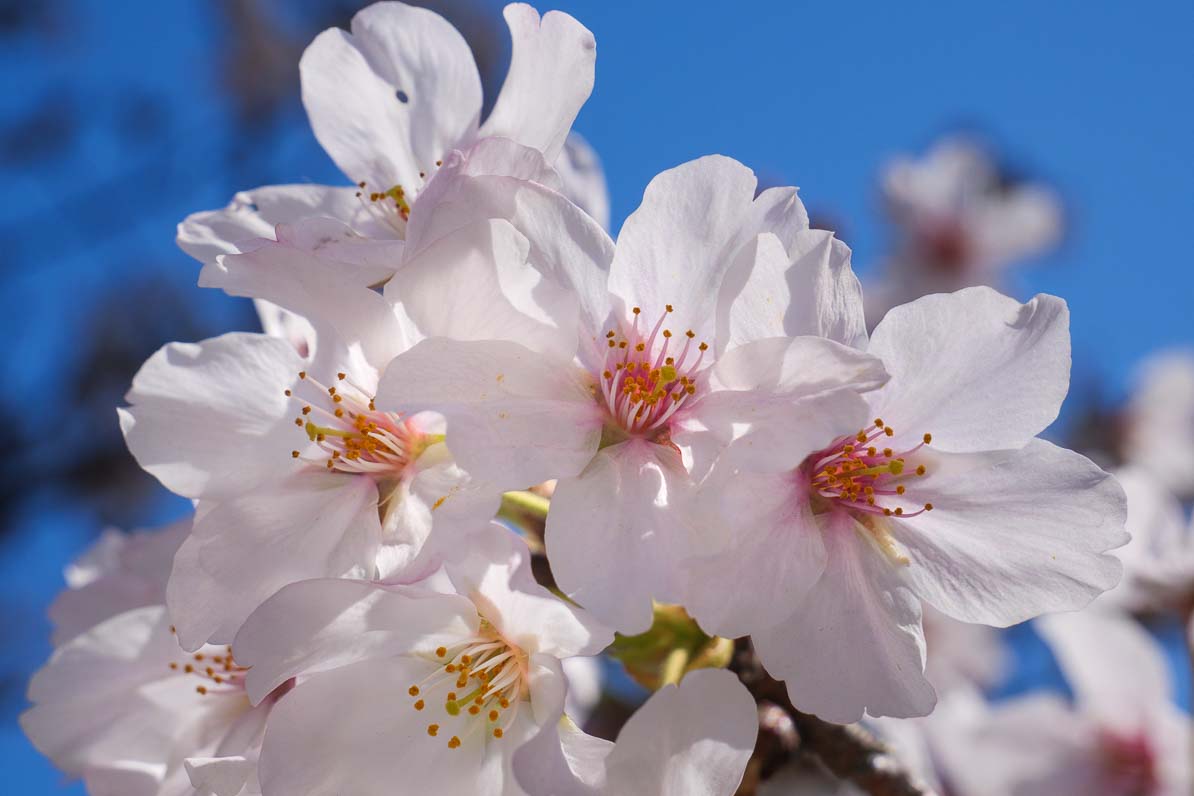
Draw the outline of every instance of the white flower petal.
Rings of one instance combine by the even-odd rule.
[[[246,617],[262,602],[286,584],[309,578],[372,574],[381,533],[378,517],[376,485],[368,478],[315,470],[302,470],[277,485],[217,504],[197,519],[191,536],[177,553],[167,592],[167,601],[178,629],[180,644],[193,650],[205,642],[228,643]]]
[[[929,714],[936,702],[935,692],[924,676],[925,649],[919,601],[903,582],[901,570],[871,540],[870,532],[842,512],[832,512],[822,531],[828,555],[825,571],[787,621],[752,636],[760,660],[773,676],[786,680],[789,695],[795,707],[839,724],[857,721],[864,715],[905,717]]]
[[[908,484],[906,509],[918,509],[921,502],[931,503],[934,509],[909,519],[881,518],[912,563],[904,570],[909,586],[925,601],[958,620],[1005,626],[1048,612],[1079,609],[1118,582],[1123,567],[1108,551],[1126,542],[1124,494],[1114,479],[1084,457],[1041,440],[1033,440],[1020,450],[967,454],[924,454],[927,475]]]
[[[439,645],[449,645],[477,631],[478,619],[474,605],[462,596],[434,592],[414,587],[382,586],[371,582],[341,579],[320,579],[293,582],[269,598],[245,621],[234,642],[234,654],[239,664],[252,667],[247,678],[248,693],[255,703],[292,676],[333,670],[367,659],[384,659],[412,652],[425,653],[434,661],[433,652]],[[407,681],[395,695],[405,695],[410,685],[423,679]]]
[[[518,749],[513,758],[513,772],[518,782],[529,796],[602,796],[606,774],[606,759],[615,745],[609,741],[586,734],[565,716],[557,723],[547,726],[538,734]]]
[[[880,360],[847,346],[820,337],[776,338],[762,339],[727,351],[715,364],[709,383],[709,393],[690,409],[693,416],[727,443],[737,438],[734,454],[736,462],[751,469],[795,468],[810,452],[820,449],[840,435],[854,433],[868,422],[869,406],[859,393],[882,385],[888,376]]]
[[[391,362],[379,385],[376,403],[379,409],[398,409],[409,412],[431,407],[448,417],[447,443],[459,464],[475,478],[504,489],[523,489],[551,478],[571,476],[583,469],[598,448],[603,418],[582,372],[566,361],[547,358],[516,344],[502,341],[463,342],[437,338],[423,341]]]
[[[191,529],[191,519],[187,518],[160,529],[126,534],[110,529],[84,555],[67,569],[67,580],[71,587],[59,594],[49,609],[49,615],[55,626],[53,641],[58,646],[106,619],[136,608],[162,604],[173,557]]]
[[[689,557],[691,539],[681,525],[675,505],[690,487],[678,454],[669,448],[637,439],[602,449],[579,476],[558,481],[547,520],[546,545],[557,584],[569,597],[622,633],[633,634],[647,630],[652,622],[652,599],[664,602],[679,602],[682,598],[676,565]]]
[[[184,764],[192,786],[202,793],[210,792],[216,796],[238,796],[255,772],[257,762],[240,756],[211,758],[205,757],[188,758]]]
[[[561,182],[560,191],[604,229],[609,229],[610,222],[609,197],[605,175],[599,156],[590,144],[577,132],[570,133],[560,154],[556,159],[554,165]]]
[[[425,180],[420,174],[433,174],[436,163],[475,131],[481,106],[480,79],[468,45],[452,25],[434,12],[395,2],[381,2],[366,7],[352,19],[351,34],[336,28],[324,31],[309,45],[300,62],[303,101],[316,137],[343,172],[353,181],[369,181],[371,190],[384,191],[400,184],[413,193]]]
[[[214,263],[219,255],[236,253],[254,245],[260,239],[274,239],[276,225],[288,224],[307,218],[323,216],[345,222],[362,235],[378,239],[391,237],[393,233],[364,210],[356,188],[303,184],[258,187],[250,191],[238,192],[225,208],[191,214],[178,225],[177,244],[188,254],[205,264]]]
[[[620,796],[732,796],[740,782],[755,744],[758,728],[758,719],[754,699],[733,674],[724,670],[702,669],[688,673],[677,687],[668,686],[655,693],[629,720],[620,732],[615,747],[606,760],[608,779],[603,793]]]
[[[259,773],[264,794],[351,794],[355,796],[393,796],[397,782],[404,792],[415,794],[495,793],[479,779],[484,757],[484,742],[472,736],[459,748],[449,750],[446,736],[429,737],[425,713],[413,710],[404,698],[410,685],[424,680],[435,664],[404,656],[368,660],[309,677],[276,704],[263,744]]]
[[[283,394],[304,364],[288,342],[258,334],[231,333],[196,344],[172,343],[159,350],[138,370],[126,399],[132,406],[118,411],[126,443],[140,465],[176,493],[190,498],[227,496],[242,493],[279,476],[294,444],[290,399]]]
[[[1070,349],[1067,306],[1061,299],[1041,294],[1024,305],[983,286],[950,293],[927,296],[891,310],[873,333],[868,351],[882,359],[892,377],[887,386],[871,397],[872,408],[900,432],[918,438],[925,432],[932,433],[935,448],[962,452],[1020,447],[1050,424],[1056,416],[1069,385]]]
[[[706,632],[733,639],[778,625],[790,616],[793,608],[817,581],[825,567],[827,555],[819,527],[806,500],[798,499],[790,474],[742,473],[724,464],[716,468],[700,486],[694,513],[696,521],[706,527],[701,538],[701,556],[684,565],[691,574],[691,589],[683,605]]]
[[[717,299],[724,274],[730,266],[736,250],[727,250],[750,208],[756,184],[755,174],[741,163],[722,156],[706,156],[658,174],[647,187],[640,207],[623,223],[610,273],[609,292],[623,301],[627,313],[632,306],[641,306],[648,317],[657,318],[669,304],[675,307],[668,324],[679,330],[694,329],[698,338],[714,344]]]
[[[510,3],[503,12],[511,33],[512,47],[510,67],[492,111],[480,129],[480,136],[505,137],[542,151],[549,162],[553,161],[562,149],[573,121],[592,91],[596,56],[596,43],[592,33],[571,16],[560,11],[548,11],[541,19],[537,10],[523,3]]]
[[[456,559],[445,566],[458,592],[484,601],[486,618],[511,642],[529,654],[543,653],[559,658],[598,653],[613,641],[613,633],[580,610],[557,598],[535,581],[530,565],[530,555],[525,543],[499,523],[491,523],[488,528],[472,536],[465,550],[457,551]]]
[[[321,250],[308,238],[333,222],[328,219],[314,219],[288,229],[279,242],[266,242],[248,253],[222,256],[216,264],[204,267],[200,277],[200,286],[221,288],[230,295],[266,299],[307,319],[315,329],[315,350],[310,368],[316,372],[336,372],[357,357],[376,371],[410,344],[410,336],[390,304],[366,285],[389,274],[393,266],[382,268],[367,264],[364,268],[371,275],[359,274],[345,279],[356,267],[338,258],[354,256],[345,252],[360,245],[367,249],[374,245],[353,243]]]
[[[537,161],[541,168],[548,168],[539,153],[503,139],[485,139],[459,157],[453,157],[436,176],[413,209],[407,237],[407,258],[413,258],[431,243],[479,221],[498,218],[508,220],[529,242],[528,262],[539,273],[575,293],[580,305],[579,328],[589,335],[599,334],[609,314],[610,306],[607,286],[608,270],[614,254],[614,244],[603,228],[564,196],[543,183],[542,175],[527,161]],[[582,339],[582,344],[592,345],[595,341]]]
[[[741,248],[721,288],[717,335],[718,345],[727,348],[766,337],[811,335],[825,337],[852,347],[865,347],[866,331],[861,286],[850,265],[851,250],[828,232],[807,229],[795,235],[789,248],[774,234],[764,232]]]
[[[458,340],[507,340],[566,361],[577,349],[577,300],[566,286],[528,266],[530,241],[506,220],[490,219],[460,228],[421,250],[417,256],[405,263],[385,288],[386,298],[401,304],[421,333],[429,337],[446,337]]]

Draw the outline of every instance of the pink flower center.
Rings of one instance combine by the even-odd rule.
[[[337,374],[338,386],[326,387],[304,371],[299,373],[300,386],[296,388],[305,392],[311,400],[303,402],[301,413],[294,421],[326,456],[304,457],[298,449],[291,452],[292,457],[339,472],[372,474],[382,477],[399,473],[422,452],[429,440],[411,421],[397,413],[376,410],[373,400],[342,373]],[[294,392],[288,389],[285,395],[298,399]]]
[[[613,425],[630,436],[654,436],[666,430],[666,424],[698,390],[697,376],[708,345],[703,342],[696,343],[693,330],[684,331],[682,343],[676,342],[672,331],[664,326],[667,315],[674,311],[672,305],[666,305],[665,311],[650,329],[641,320],[642,309],[636,307],[632,309],[633,319],[628,332],[611,330],[606,333],[607,351],[600,382],[603,399]]]
[[[1159,782],[1157,777],[1155,753],[1149,738],[1142,732],[1126,735],[1106,730],[1100,733],[1099,741],[1102,760],[1108,784],[1113,786],[1116,793],[1121,793],[1125,796],[1148,796],[1159,792]]]
[[[921,443],[907,450],[897,451],[883,444],[896,432],[879,418],[870,428],[861,430],[856,435],[839,438],[826,448],[810,456],[801,468],[808,479],[812,492],[836,506],[867,515],[895,516],[909,518],[933,509],[932,503],[924,503],[921,509],[907,514],[901,506],[893,507],[883,505],[905,495],[907,480],[925,475],[927,471],[923,464],[912,467],[906,460],[931,441],[931,435],[926,433]]]
[[[496,739],[502,738],[516,719],[521,705],[529,693],[527,659],[524,652],[501,636],[487,621],[483,620],[476,636],[463,640],[452,647],[441,646],[436,651],[436,669],[420,683],[411,685],[408,691],[414,709],[438,714],[438,721],[428,724],[428,737],[440,737],[441,730],[448,724],[464,725],[448,738],[447,746],[452,749],[459,748],[464,740],[479,730]]]
[[[196,692],[203,695],[240,692],[244,691],[244,678],[248,668],[237,665],[232,654],[232,646],[221,648],[205,647],[180,661],[173,661],[169,663],[170,670],[194,677],[198,682],[195,687]],[[174,634],[175,630],[172,625],[170,633]]]

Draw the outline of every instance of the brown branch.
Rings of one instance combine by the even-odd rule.
[[[853,784],[871,796],[935,796],[934,792],[922,784],[891,754],[890,750],[870,733],[858,725],[837,725],[799,711],[791,704],[785,686],[768,675],[757,660],[749,641],[741,640],[736,643],[735,657],[731,666],[762,707],[777,706],[790,720],[790,740],[777,746],[775,740],[764,737],[775,733],[766,724],[777,724],[774,717],[764,724],[761,739],[740,796],[751,796],[757,778],[766,776],[777,767],[777,752],[790,760],[795,749],[814,757],[834,776]]]

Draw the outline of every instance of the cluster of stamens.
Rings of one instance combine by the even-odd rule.
[[[326,458],[312,458],[295,449],[290,453],[293,458],[322,466],[329,470],[353,473],[385,474],[400,470],[417,456],[425,436],[398,413],[377,411],[372,399],[341,372],[337,374],[337,386],[327,387],[302,370],[295,389],[304,391],[310,399],[302,403],[301,414],[293,421],[317,447],[327,454]],[[298,399],[294,390],[286,389],[285,396]]]
[[[667,304],[665,312],[649,331],[640,324],[641,308],[633,307],[633,318],[629,331],[622,335],[612,330],[606,333],[607,352],[601,379],[602,393],[610,414],[617,425],[629,434],[647,434],[659,431],[663,426],[697,390],[696,377],[708,345],[703,342],[696,343],[694,331],[685,330],[683,344],[673,344],[674,334],[663,324],[674,308]]]
[[[476,637],[451,648],[441,646],[436,651],[437,667],[428,677],[408,689],[414,710],[434,712],[428,703],[441,704],[444,718],[427,725],[427,736],[439,738],[442,726],[454,721],[464,721],[466,728],[448,738],[447,745],[450,749],[460,748],[464,738],[481,729],[496,740],[502,738],[516,719],[527,689],[525,682],[527,668],[526,655],[498,635],[488,623],[483,621],[481,630]]]
[[[409,194],[402,184],[396,184],[382,191],[372,190],[366,181],[360,181],[355,196],[359,199],[366,210],[373,218],[395,229],[400,235],[404,237],[406,223],[409,219],[414,194]],[[427,178],[427,171],[421,171],[418,176],[425,185]],[[443,165],[443,160],[435,160],[435,167],[439,168]]]
[[[173,661],[169,663],[169,670],[193,676],[202,682],[195,686],[196,693],[205,696],[212,693],[226,693],[232,691],[242,691],[244,687],[244,678],[249,668],[237,665],[232,654],[232,646],[227,646],[224,653],[196,652],[191,655],[189,660],[181,661]],[[177,632],[172,625],[171,634]]]
[[[906,459],[931,442],[931,434],[924,434],[921,443],[907,450],[895,451],[889,447],[882,447],[882,443],[896,433],[880,419],[876,419],[871,427],[861,430],[854,436],[840,438],[822,452],[815,455],[810,469],[812,491],[824,498],[832,499],[838,504],[863,513],[887,516],[912,517],[933,509],[931,502],[916,511],[906,513],[902,507],[890,508],[883,505],[884,498],[890,499],[905,495],[906,487],[902,482],[913,476],[925,476],[926,468],[923,463],[910,470]]]

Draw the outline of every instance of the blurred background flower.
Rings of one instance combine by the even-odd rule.
[[[816,226],[832,229],[853,248],[874,324],[891,305],[931,292],[985,282],[1023,299],[1041,291],[1061,295],[1072,305],[1074,361],[1071,395],[1050,436],[1112,467],[1130,467],[1140,543],[1128,567],[1139,584],[1127,602],[1162,645],[1180,706],[1191,701],[1184,628],[1194,591],[1180,566],[1158,570],[1157,559],[1191,558],[1189,500],[1194,494],[1194,279],[1184,233],[1192,207],[1194,112],[1188,100],[1194,55],[1187,41],[1194,19],[1190,3],[1072,8],[1019,1],[985,7],[875,5],[865,10],[808,3],[651,2],[629,11],[615,3],[559,2],[593,31],[598,41],[597,85],[575,125],[594,149],[574,151],[573,169],[592,178],[599,157],[611,195],[591,209],[617,229],[655,173],[699,155],[722,151],[754,167],[766,185],[799,184]],[[268,183],[340,181],[336,169],[314,140],[298,98],[298,55],[319,29],[346,23],[363,3],[346,0],[190,0],[171,3],[0,0],[0,63],[6,89],[0,101],[0,328],[17,343],[1,366],[6,389],[0,397],[10,443],[0,479],[0,757],[13,793],[81,793],[34,751],[15,725],[29,675],[49,653],[48,607],[62,584],[62,570],[109,526],[140,527],[179,518],[188,508],[137,468],[124,449],[113,412],[138,365],[161,344],[256,326],[251,303],[195,287],[197,265],[173,245],[174,225],[190,212],[224,206],[236,191]],[[1050,650],[1029,625],[995,633],[933,621],[928,634],[934,681],[942,688],[984,689],[995,700],[1042,689],[1070,692]],[[510,55],[500,1],[431,0],[472,45],[490,101]],[[611,738],[636,693],[612,677],[591,719]]]

